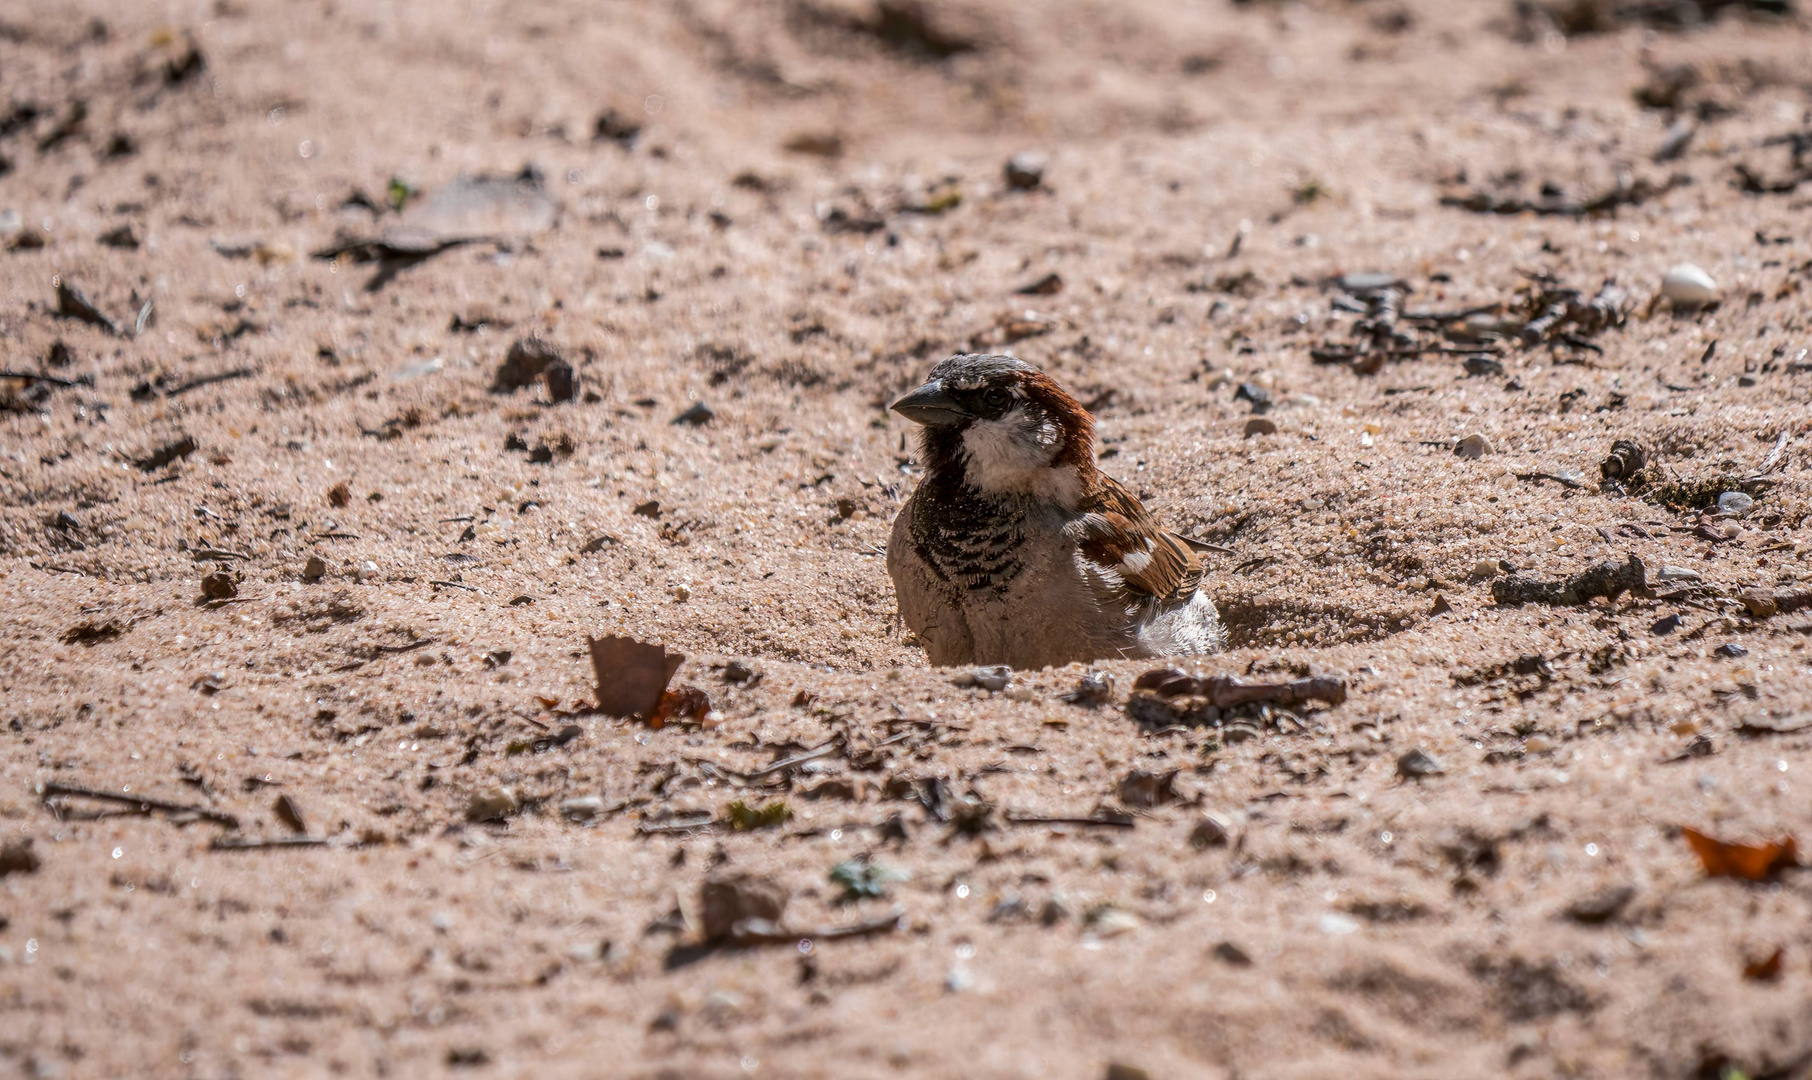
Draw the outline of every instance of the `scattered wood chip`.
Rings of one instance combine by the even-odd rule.
[[[1319,676],[1280,683],[1251,683],[1234,676],[1191,677],[1178,670],[1166,668],[1145,672],[1135,682],[1126,707],[1129,716],[1147,726],[1160,728],[1174,725],[1199,726],[1215,723],[1219,710],[1252,703],[1287,706],[1314,700],[1337,706],[1346,700],[1346,680],[1336,676]]]
[[[279,821],[294,832],[300,834],[307,832],[307,826],[299,805],[288,793],[280,793],[273,805],[273,810]]]
[[[35,873],[42,867],[42,860],[33,847],[34,840],[28,837],[19,839],[0,847],[0,879],[15,873]]]
[[[134,459],[132,464],[143,472],[154,472],[190,455],[198,448],[198,444],[194,438],[186,435],[176,441],[166,444],[145,457]]]
[[[1768,879],[1784,869],[1798,865],[1796,840],[1790,835],[1776,841],[1759,844],[1745,844],[1720,841],[1689,827],[1681,826],[1681,832],[1699,858],[1707,875],[1713,877],[1727,876],[1749,881],[1758,881]]]
[[[587,640],[597,683],[597,708],[603,714],[621,718],[654,716],[670,681],[686,658],[683,654],[669,653],[663,645],[643,643],[627,637],[609,636]]]
[[[1777,980],[1782,973],[1784,958],[1784,947],[1777,947],[1767,957],[1748,961],[1744,967],[1743,974],[1745,979],[1753,981],[1771,982]]]
[[[1595,597],[1604,597],[1613,601],[1626,592],[1651,599],[1655,595],[1646,582],[1646,568],[1638,557],[1630,555],[1625,563],[1605,562],[1560,581],[1545,581],[1513,575],[1492,583],[1492,596],[1497,604],[1504,606],[1538,603],[1560,606],[1581,605]]]
[[[60,277],[55,282],[57,305],[56,312],[59,316],[75,319],[101,328],[117,336],[123,336],[124,332],[119,324],[99,310],[83,292]]]

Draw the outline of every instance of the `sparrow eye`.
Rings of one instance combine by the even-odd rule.
[[[1006,407],[1010,401],[1010,394],[1004,389],[997,386],[986,391],[983,396],[983,403],[993,409],[1001,409]]]

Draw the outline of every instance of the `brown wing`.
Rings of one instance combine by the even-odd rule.
[[[1119,575],[1131,593],[1164,599],[1186,595],[1194,591],[1204,574],[1198,555],[1179,537],[1161,528],[1133,495],[1111,478],[1102,475],[1099,493],[1083,508],[1085,512],[1079,523],[1078,547],[1086,559]]]

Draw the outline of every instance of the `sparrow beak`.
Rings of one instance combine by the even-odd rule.
[[[914,422],[926,426],[936,426],[953,424],[968,418],[968,414],[957,402],[944,391],[941,381],[933,381],[924,385],[895,401],[889,408]]]

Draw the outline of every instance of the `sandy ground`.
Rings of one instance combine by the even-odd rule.
[[[1708,877],[1680,828],[1751,843],[1812,835],[1812,318],[1812,190],[1745,193],[1738,166],[1781,188],[1812,117],[1812,34],[1803,21],[1737,14],[1684,31],[1629,22],[1572,37],[1503,3],[802,3],[19,2],[0,13],[0,338],[11,379],[0,419],[0,830],[0,1062],[30,1077],[185,1076],[1764,1077],[1812,1073],[1812,889],[1793,867],[1758,882]],[[1097,412],[1108,467],[1175,528],[1224,547],[1209,571],[1236,645],[1192,672],[1347,680],[1345,703],[1150,733],[1124,710],[1141,662],[1108,662],[1116,698],[1094,710],[1063,701],[1083,669],[1021,673],[999,694],[930,668],[898,623],[882,545],[914,475],[905,423],[882,407],[945,354],[1007,347],[1068,385]],[[1629,320],[1576,344],[1498,347],[1504,372],[1469,376],[1458,354],[1399,355],[1369,374],[1310,357],[1360,320],[1329,279],[1363,271],[1404,278],[1406,311],[1507,304],[1542,274],[1591,296],[1608,277],[1629,290]],[[594,715],[588,634],[664,642],[715,713],[659,730]],[[778,945],[707,947],[700,884],[736,873],[790,895]],[[1653,595],[1500,607],[1491,587],[1636,555]],[[578,398],[491,388],[512,341],[540,335],[578,369]],[[1539,198],[1544,182],[1574,201],[1645,185],[1659,193],[1593,216],[1477,213],[1442,197]],[[404,256],[426,230],[478,241],[389,266],[309,253],[385,233]],[[1715,278],[1723,303],[1692,313],[1650,303],[1670,265],[1691,261]],[[1600,487],[1600,464],[1618,438],[1648,449],[1645,484]],[[57,280],[80,289],[121,331],[58,315]],[[1049,159],[1037,190],[1012,189],[1001,166],[1022,151]],[[874,897],[844,902],[834,865],[875,865]],[[1243,382],[1269,393],[1274,433],[1248,435]],[[733,829],[735,802],[791,811],[780,825]],[[1678,120],[1699,125],[1672,161],[1653,161]],[[168,810],[67,795],[71,786],[176,805]],[[1743,515],[1704,513],[1731,490],[1754,498]],[[759,768],[828,745],[828,754],[750,779]],[[319,846],[216,847],[303,834]],[[1476,434],[1493,453],[1456,457],[1451,442]],[[1060,292],[1015,292],[1055,272]]]

